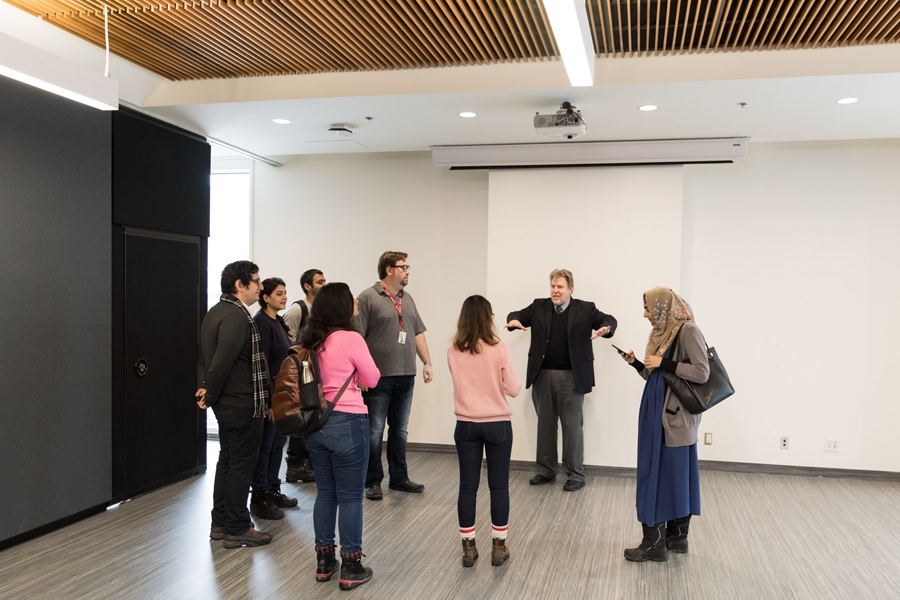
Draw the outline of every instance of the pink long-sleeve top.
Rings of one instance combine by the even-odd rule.
[[[341,330],[331,333],[317,351],[317,356],[324,396],[327,400],[332,401],[355,368],[356,373],[335,407],[335,411],[358,414],[368,414],[368,409],[364,403],[359,387],[360,383],[370,388],[376,386],[380,378],[380,374],[364,340],[360,334],[354,331]]]
[[[502,341],[493,346],[479,342],[480,353],[460,352],[453,346],[448,351],[448,362],[453,382],[455,411],[458,421],[489,422],[510,420],[512,411],[505,396],[515,397],[520,393],[521,385],[511,360],[508,347]]]

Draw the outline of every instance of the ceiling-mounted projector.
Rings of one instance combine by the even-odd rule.
[[[542,136],[571,140],[586,133],[587,127],[579,109],[568,102],[564,102],[556,113],[546,115],[536,114],[534,118],[535,131]]]

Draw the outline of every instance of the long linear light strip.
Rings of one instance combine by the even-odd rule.
[[[267,157],[256,154],[241,148],[208,136],[173,120],[160,116],[141,107],[123,100],[119,102],[122,106],[184,130],[206,139],[208,143],[213,144],[237,153],[257,161],[276,167],[283,166],[283,164]]]
[[[592,86],[594,82],[594,70],[595,54],[584,0],[544,0],[544,6],[565,67],[572,87]]]
[[[118,81],[104,76],[0,32],[0,75],[4,76],[86,105],[105,111],[118,110]]]

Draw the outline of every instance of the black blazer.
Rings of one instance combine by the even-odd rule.
[[[593,364],[594,358],[591,337],[593,331],[605,326],[610,326],[610,332],[603,338],[612,338],[618,323],[613,316],[600,312],[593,303],[572,298],[567,310],[568,314],[567,332],[569,355],[577,388],[580,393],[586,394],[591,391],[595,383]],[[528,357],[526,380],[526,389],[532,385],[540,369],[549,344],[549,336],[553,307],[551,298],[534,299],[532,304],[522,310],[509,313],[506,321],[517,320],[525,327],[531,327],[531,342]]]

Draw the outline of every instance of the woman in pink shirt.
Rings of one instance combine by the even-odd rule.
[[[361,565],[362,523],[362,503],[369,450],[369,431],[368,412],[359,388],[360,384],[371,388],[378,384],[380,374],[363,338],[353,327],[352,318],[357,314],[356,301],[345,283],[330,283],[319,289],[307,324],[298,341],[299,345],[316,351],[323,394],[331,402],[349,379],[348,384],[324,426],[305,438],[316,478],[317,493],[313,515],[318,562],[316,578],[319,582],[329,581],[340,567],[340,588],[350,590],[372,579],[372,570]],[[338,517],[342,562],[335,558],[335,523]]]
[[[452,345],[448,352],[448,362],[454,387],[454,402],[457,421],[454,437],[458,454],[460,477],[458,504],[459,531],[462,539],[464,567],[472,567],[478,556],[475,541],[476,500],[480,479],[482,459],[486,453],[491,505],[492,537],[492,565],[501,566],[510,556],[506,543],[509,508],[509,476],[512,442],[511,411],[506,396],[517,397],[521,386],[510,357],[508,347],[496,336],[491,305],[484,297],[475,294],[464,301]]]

